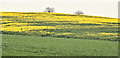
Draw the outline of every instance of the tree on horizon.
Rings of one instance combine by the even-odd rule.
[[[74,13],[79,15],[80,14],[85,14],[83,12],[78,10],[79,11],[77,11]]]
[[[48,13],[52,12],[56,12],[54,10],[54,8],[47,7],[45,11],[43,12],[50,12]]]

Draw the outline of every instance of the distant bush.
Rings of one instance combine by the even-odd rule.
[[[79,15],[80,14],[85,14],[81,11],[77,11],[74,13]]]
[[[47,7],[45,11],[43,12],[55,12],[54,9],[54,8]]]

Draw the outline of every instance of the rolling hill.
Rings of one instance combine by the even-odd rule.
[[[1,18],[2,16],[2,23],[1,21],[2,26],[2,30],[0,30],[4,33],[2,34],[12,34],[29,35],[33,35],[44,36],[42,37],[46,36],[55,37],[72,38],[81,39],[86,39],[109,40],[117,41],[118,39],[118,23],[119,25],[118,20],[117,18],[102,17],[98,16],[79,15],[69,14],[55,13],[39,12],[41,13],[29,12],[2,12]]]
[[[2,32],[2,55],[5,56],[118,56],[118,42],[116,41],[120,40],[118,38],[118,19],[116,18],[102,17],[98,16],[82,15],[69,14],[57,13],[38,12],[1,12],[0,17],[2,18],[0,24],[1,22],[1,27],[0,31]]]

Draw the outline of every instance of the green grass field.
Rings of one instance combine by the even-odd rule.
[[[96,40],[80,39],[74,39],[62,38],[48,37],[32,36],[16,35],[11,35],[3,34],[2,37],[2,42],[3,48],[2,46],[3,50],[1,51],[3,51],[2,55],[5,56],[118,56],[118,42],[114,41],[110,41]]]

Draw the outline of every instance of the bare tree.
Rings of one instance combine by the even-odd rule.
[[[77,11],[74,13],[79,15],[80,14],[85,14],[83,12],[78,10],[79,11]]]
[[[54,8],[47,7],[45,11],[43,12],[54,12]]]

